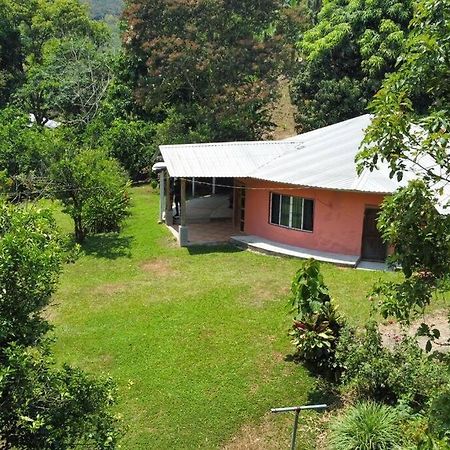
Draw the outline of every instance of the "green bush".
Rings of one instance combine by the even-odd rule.
[[[108,379],[97,379],[76,368],[57,364],[51,356],[51,344],[46,334],[52,327],[43,314],[56,289],[64,253],[64,246],[50,211],[28,204],[10,204],[0,199],[0,449],[35,450],[75,449],[110,450],[115,448],[120,434],[120,422],[113,412],[116,395],[115,385]]]
[[[337,341],[342,325],[342,321],[336,310],[320,272],[320,266],[318,262],[312,259],[305,262],[297,272],[292,283],[292,290],[293,296],[291,302],[292,310],[295,314],[291,331],[292,341],[296,347],[298,356],[310,364],[313,369],[329,375],[333,374],[337,369],[334,356]]]
[[[357,334],[355,330],[346,327],[341,333],[336,350],[336,361],[342,368],[342,374],[341,381],[345,390],[352,392],[356,398],[371,398],[390,403],[402,402],[418,410],[424,407],[448,382],[450,378],[446,364],[438,359],[426,355],[413,338],[404,337],[392,350],[383,347],[376,322],[368,322],[364,334]]]
[[[330,442],[331,446],[334,450],[379,450],[399,448],[402,440],[401,428],[399,426],[402,420],[402,416],[395,408],[385,405],[372,402],[363,402],[348,409],[345,414],[337,419],[331,426]]]
[[[60,236],[54,218],[49,210],[40,209],[31,204],[22,204],[14,205],[7,202],[0,197],[0,352],[8,343],[13,342],[24,346],[37,344],[51,327],[41,313],[48,306],[51,296],[55,290],[61,267],[62,253]],[[0,411],[2,403],[0,398]]]
[[[429,426],[430,434],[436,438],[445,441],[450,449],[450,385],[433,399],[430,409],[429,416]]]
[[[116,387],[110,378],[95,378],[79,369],[64,365],[59,368],[51,357],[47,346],[31,347],[24,347],[13,344],[0,349],[0,434],[2,438],[0,448],[28,450],[45,449],[74,449],[111,450],[116,448],[118,439],[121,433],[119,417],[113,413],[113,407],[116,402]]]

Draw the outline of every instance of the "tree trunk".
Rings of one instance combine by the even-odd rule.
[[[82,224],[81,216],[76,216],[72,219],[74,220],[75,230],[75,238],[76,242],[80,244],[84,242],[85,236],[85,231]]]

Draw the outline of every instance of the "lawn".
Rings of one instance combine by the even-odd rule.
[[[328,400],[317,394],[314,380],[303,367],[286,360],[292,349],[287,334],[290,319],[287,307],[291,278],[300,264],[299,260],[266,256],[239,250],[230,246],[180,249],[165,227],[157,224],[158,196],[147,186],[133,188],[133,212],[121,235],[98,236],[87,240],[82,256],[75,263],[66,266],[49,315],[55,326],[57,360],[66,361],[95,373],[111,375],[119,386],[119,410],[128,429],[122,443],[124,449],[242,448],[253,439],[254,448],[285,448],[289,440],[291,417],[271,416],[268,412],[271,407]],[[339,268],[331,265],[323,265],[324,278],[342,311],[354,324],[361,323],[368,315],[370,306],[365,297],[372,284],[381,277],[394,277],[398,275]],[[63,229],[70,230],[68,218],[58,214]],[[313,448],[306,435],[300,448]]]

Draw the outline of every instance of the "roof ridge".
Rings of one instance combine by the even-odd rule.
[[[267,160],[267,161],[256,168],[250,175],[257,173],[258,171],[259,170],[270,163],[271,163],[278,159],[287,155],[288,154],[296,152],[305,147],[304,143],[300,142],[296,141],[298,142],[288,142],[295,144],[295,148],[292,150],[287,150],[283,152],[276,156],[272,159]]]
[[[278,145],[281,143],[285,145],[288,144],[298,144],[298,141],[282,140],[275,140],[271,141],[234,141],[226,142],[204,143],[200,143],[178,144],[163,144],[158,147],[168,148],[169,147],[189,147],[193,146],[197,147],[202,146],[202,147],[230,145],[259,145],[263,144],[264,145],[269,144]]]

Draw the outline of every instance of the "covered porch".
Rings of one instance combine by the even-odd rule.
[[[183,244],[186,246],[195,245],[210,245],[225,244],[230,242],[231,236],[244,234],[239,231],[235,223],[234,218],[233,198],[229,196],[233,194],[232,190],[228,193],[222,193],[210,194],[186,199],[186,212],[187,242]],[[182,216],[178,217],[174,217],[172,225],[168,225],[170,231],[180,243],[180,228],[182,220]]]
[[[233,178],[199,178],[171,177],[164,163],[157,163],[152,170],[159,172],[160,198],[159,223],[165,223],[178,242],[180,246],[207,245],[229,243],[231,236],[244,234],[240,231],[240,223],[235,205],[238,200],[235,188],[235,182]]]

